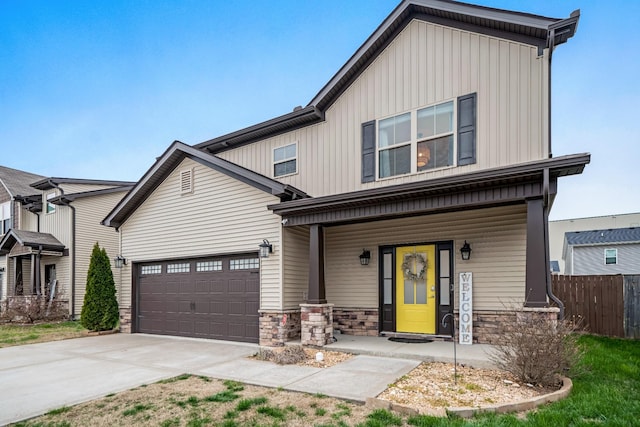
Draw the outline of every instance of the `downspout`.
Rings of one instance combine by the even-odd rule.
[[[552,116],[551,112],[552,106],[551,100],[552,92],[551,88],[552,82],[551,76],[552,72],[552,58],[553,52],[555,45],[555,29],[551,29],[549,33],[549,49],[548,72],[548,157],[553,158],[552,151],[551,137],[552,133],[551,124]]]
[[[76,208],[64,200],[64,196],[59,198],[62,204],[70,208],[72,213],[71,236],[72,240],[71,268],[71,307],[70,320],[74,320],[75,316],[75,304],[76,282]],[[59,190],[62,196],[65,194],[63,189],[57,185],[50,179],[48,179],[48,183],[53,187]]]
[[[545,276],[547,296],[559,306],[559,319],[563,321],[565,307],[561,300],[553,294],[551,277],[550,264],[549,235],[548,219],[549,207],[549,188],[550,186],[549,169],[545,168],[543,171],[543,195],[544,217],[544,230],[545,252],[545,260],[546,272]]]

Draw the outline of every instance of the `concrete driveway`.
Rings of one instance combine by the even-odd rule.
[[[319,368],[295,366],[280,366],[267,362],[245,359],[257,351],[258,345],[206,340],[138,334],[115,334],[5,348],[0,350],[0,384],[2,392],[0,399],[0,426],[36,416],[59,407],[73,405],[184,373],[236,380],[245,383],[327,395],[359,401],[363,401],[380,393],[386,386],[418,365],[420,361],[368,356],[356,356],[348,361],[330,368]]]

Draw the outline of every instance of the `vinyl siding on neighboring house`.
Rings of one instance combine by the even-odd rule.
[[[308,290],[309,268],[309,228],[305,226],[299,227],[285,227],[283,231],[283,244],[284,248],[283,255],[283,309],[292,309],[299,308],[299,304],[304,303]]]
[[[38,215],[34,214],[23,208],[20,208],[19,211],[20,229],[28,231],[38,231]]]
[[[106,214],[111,211],[124,195],[125,191],[112,193],[77,199],[72,204],[76,209],[76,307],[79,314],[83,304],[87,277],[93,245],[98,242],[101,248],[105,248],[112,265],[112,269],[117,290],[120,291],[120,275],[113,265],[113,260],[119,253],[119,234],[112,228],[101,225],[100,223]]]
[[[219,153],[221,157],[273,178],[273,149],[298,141],[297,173],[277,179],[299,188],[314,197],[465,173],[476,170],[548,158],[547,132],[547,55],[538,57],[536,47],[416,20],[413,20],[390,44],[325,113],[325,121],[248,145]],[[477,120],[476,143],[477,160],[475,164],[389,178],[362,184],[361,179],[361,124],[450,100],[471,93],[477,93]]]
[[[280,309],[282,304],[280,275],[281,271],[280,259],[282,252],[280,236],[281,230],[280,217],[269,211],[265,206],[279,202],[278,198],[186,158],[121,226],[122,242],[121,254],[129,261],[123,272],[123,305],[131,305],[131,263],[136,262],[239,253],[257,253],[259,243],[267,238],[274,247],[274,251],[267,259],[261,259],[261,309]],[[192,194],[180,195],[179,171],[193,167],[194,189]]]
[[[595,275],[618,274],[640,274],[640,243],[625,244],[617,243],[606,245],[606,244],[594,246],[575,246],[572,248],[573,252],[573,270],[568,270],[569,274],[578,275]],[[604,255],[605,249],[617,249],[617,264],[605,264],[605,259]]]
[[[43,204],[43,210],[40,214],[40,227],[39,231],[43,233],[49,233],[51,234],[68,248],[71,246],[72,240],[72,211],[69,207],[60,205],[55,205],[55,211],[51,213],[46,213],[46,200]],[[46,191],[45,195],[49,193]]]
[[[455,301],[458,297],[458,276],[460,272],[472,272],[474,285],[473,304],[474,310],[501,310],[514,303],[522,304],[525,298],[526,236],[526,207],[521,205],[478,210],[331,227],[325,229],[325,262],[328,267],[325,272],[327,301],[338,307],[363,308],[378,308],[378,246],[397,245],[454,240],[454,279],[456,286]],[[471,260],[461,261],[459,249],[467,239],[472,248]],[[360,266],[359,255],[364,247],[372,252],[369,266]]]

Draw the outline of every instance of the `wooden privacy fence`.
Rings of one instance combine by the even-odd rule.
[[[624,337],[640,339],[640,276],[606,275],[572,276],[552,275],[553,293],[565,304],[565,318],[575,322],[582,329],[591,333],[619,337]]]

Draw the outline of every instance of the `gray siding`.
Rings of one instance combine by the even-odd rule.
[[[475,170],[508,165],[547,158],[547,99],[546,76],[548,60],[546,55],[538,57],[536,47],[414,20],[398,36],[326,112],[326,121],[218,154],[224,158],[272,178],[273,148],[298,141],[298,173],[278,179],[315,196],[320,196],[459,174]],[[361,183],[361,124],[449,100],[474,92],[477,93],[477,164],[446,168],[365,183]]]
[[[640,274],[640,243],[622,244],[595,246],[577,246],[573,247],[573,270],[568,270],[569,274],[578,275],[597,275],[620,274]],[[605,264],[604,253],[605,249],[617,249],[617,264]]]

